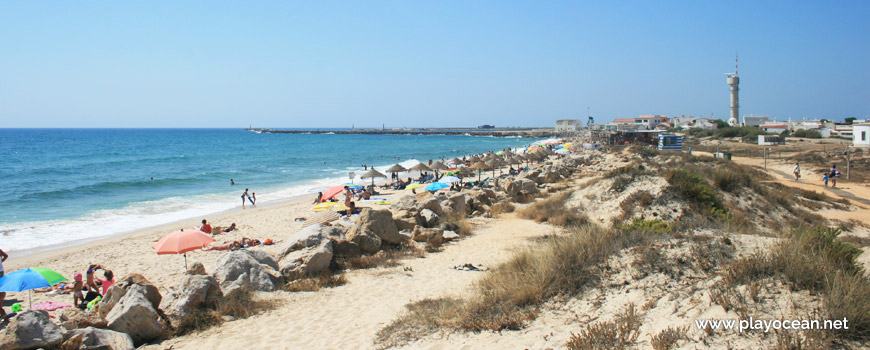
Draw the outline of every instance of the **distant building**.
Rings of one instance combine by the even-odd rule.
[[[647,130],[651,130],[657,126],[660,123],[667,119],[667,116],[657,115],[643,115],[636,117],[634,123],[644,125]]]
[[[698,128],[708,130],[712,129],[716,129],[718,126],[715,121],[715,119],[705,118],[700,118],[689,116],[682,116],[678,117],[671,118],[672,127],[678,127],[683,129],[687,129]]]
[[[854,124],[853,122],[853,147],[870,147],[870,123],[860,123]]]
[[[743,119],[743,126],[758,126],[771,122],[770,118],[767,116],[745,116],[744,114]]]
[[[569,119],[565,120],[557,120],[555,126],[555,131],[577,131],[583,127],[582,121],[575,119]]]
[[[783,132],[784,131],[788,130],[788,125],[784,124],[762,124],[764,125],[759,125],[760,128],[766,132],[779,134]]]

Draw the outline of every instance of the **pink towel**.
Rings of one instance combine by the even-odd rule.
[[[62,303],[58,303],[50,301],[44,301],[46,302],[39,303],[32,306],[32,309],[40,309],[48,311],[52,311],[63,308],[71,307],[73,305]]]

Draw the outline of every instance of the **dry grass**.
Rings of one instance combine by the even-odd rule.
[[[224,316],[228,316],[234,318],[247,318],[251,316],[271,310],[277,307],[277,302],[270,300],[266,300],[258,299],[251,290],[244,288],[239,288],[217,300],[214,306],[196,309],[192,312],[188,322],[174,325],[171,336],[178,336],[194,332],[199,332],[224,323]]]
[[[599,322],[591,324],[584,330],[577,334],[572,334],[570,341],[565,344],[567,348],[571,350],[608,349],[626,349],[633,345],[636,341],[639,335],[639,329],[642,324],[642,315],[638,313],[634,304],[629,304],[623,312],[618,315],[614,321],[604,322]]]
[[[689,328],[688,326],[684,327],[669,327],[660,332],[659,334],[652,337],[651,344],[654,350],[669,350],[678,346],[679,341],[688,339],[687,335]]]
[[[340,286],[347,283],[346,277],[342,274],[335,274],[327,272],[317,276],[293,281],[286,284],[283,288],[285,291],[294,292],[306,292],[317,291],[324,288],[330,288]]]
[[[382,250],[374,254],[350,258],[346,258],[334,259],[330,267],[331,270],[358,269],[365,269],[381,267],[392,267],[400,265],[400,260],[412,257],[420,258],[425,256],[425,253],[412,242],[406,242],[399,246],[382,246]]]
[[[453,211],[446,211],[444,216],[442,216],[442,221],[441,228],[445,230],[450,230],[455,232],[461,235],[469,235],[473,234],[474,227],[465,215],[457,213]]]
[[[512,203],[508,202],[502,202],[494,204],[490,207],[490,211],[493,217],[498,217],[502,214],[506,213],[510,213],[514,211],[516,207]]]
[[[560,193],[554,194],[549,197],[539,200],[517,212],[521,218],[534,220],[539,223],[543,222],[547,222],[553,225],[567,227],[583,225],[588,222],[588,217],[578,210],[565,208],[565,204],[573,192],[567,191]]]
[[[870,237],[860,237],[852,235],[846,235],[839,238],[843,242],[851,244],[858,247],[866,247],[870,246]]]
[[[448,299],[426,300],[409,305],[406,313],[379,332],[378,343],[390,346],[407,342],[432,333],[439,329],[472,331],[489,330],[519,329],[537,316],[537,308],[544,302],[557,295],[575,295],[600,275],[600,267],[613,253],[643,241],[642,235],[635,231],[625,231],[614,229],[606,229],[595,226],[584,226],[574,229],[570,235],[555,237],[518,253],[508,262],[498,267],[477,283],[474,294],[467,299]]]

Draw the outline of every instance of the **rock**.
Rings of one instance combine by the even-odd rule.
[[[472,206],[475,210],[479,207],[483,205],[487,205],[487,206],[492,204],[490,197],[486,193],[482,191],[473,191],[469,193],[471,198]]]
[[[555,183],[564,180],[563,176],[559,173],[554,171],[548,171],[544,173],[543,173],[541,177],[542,181],[545,183]]]
[[[436,228],[425,228],[417,226],[413,232],[413,240],[420,242],[426,242],[441,243],[443,240],[443,230]]]
[[[63,327],[68,330],[87,327],[106,328],[107,326],[107,321],[99,316],[97,313],[84,311],[74,308],[65,308],[60,315],[60,320]]]
[[[290,281],[309,276],[315,276],[328,269],[333,256],[333,248],[332,241],[327,239],[322,242],[319,246],[306,248],[301,250],[295,251],[288,254],[280,261],[281,270],[280,270],[286,281]]]
[[[158,309],[161,301],[162,297],[157,287],[140,274],[133,273],[118,280],[109,288],[98,305],[98,313],[101,318],[106,318],[113,308],[125,295],[130,288],[135,285],[143,287],[145,296],[150,302],[154,309]]]
[[[439,200],[434,197],[430,197],[418,202],[417,207],[421,212],[426,209],[430,210],[439,216],[443,215],[443,209],[441,205]]]
[[[252,256],[246,250],[239,250],[226,253],[217,261],[215,270],[213,275],[218,282],[225,295],[239,288],[249,288],[254,291],[273,291],[283,284],[283,277],[274,267],[267,264],[262,264]]]
[[[392,201],[390,208],[394,210],[411,210],[416,208],[416,200],[413,196],[407,195],[402,197],[397,200]]]
[[[412,240],[413,238],[413,230],[402,230],[401,232],[400,230],[400,235],[402,235],[407,240]]]
[[[61,327],[50,321],[48,312],[41,310],[30,310],[20,313],[17,317],[10,319],[9,323],[0,334],[0,349],[8,350],[29,349],[46,348],[53,347],[61,343],[63,339],[63,331]]]
[[[373,235],[377,237],[381,240],[393,244],[398,244],[402,242],[402,238],[398,233],[398,229],[393,219],[392,214],[388,209],[378,210],[368,208],[364,208],[360,214],[356,225],[349,230],[347,234],[348,239],[360,245],[365,251],[370,251],[361,243],[353,238],[361,236],[365,233],[368,235]]]
[[[453,231],[443,231],[442,238],[443,236],[444,240],[454,240],[460,238],[460,235]]]
[[[64,338],[65,340],[61,346],[61,350],[131,350],[135,349],[134,343],[131,337],[127,334],[115,331],[104,329],[99,329],[91,327],[80,329],[76,329],[65,334]]]
[[[438,214],[433,211],[429,209],[423,209],[420,213],[421,222],[424,227],[435,227],[438,223],[440,218]]]
[[[394,219],[394,223],[399,231],[408,230],[413,230],[413,227],[419,224],[417,217],[406,217],[402,218],[398,218]]]
[[[177,287],[162,300],[160,308],[170,319],[176,328],[182,327],[191,322],[190,317],[193,311],[198,308],[214,305],[223,295],[219,285],[214,277],[208,275],[192,274],[185,274]]]
[[[416,194],[415,196],[415,200],[419,203],[419,202],[428,198],[432,197],[432,195],[430,192],[426,191],[422,191],[422,192]]]
[[[349,216],[344,216],[337,220],[332,223],[333,224],[335,228],[341,227],[343,229],[342,231],[342,235],[346,229],[348,229],[354,225],[356,220],[355,221],[356,216],[347,217]]]
[[[277,261],[273,255],[263,250],[257,249],[248,249],[244,251],[262,265],[266,265],[277,271],[278,269],[278,265]]]
[[[522,178],[514,180],[510,184],[506,192],[509,197],[513,199],[519,198],[522,194],[534,194],[538,193],[537,184],[533,181],[526,178]]]
[[[361,229],[356,229],[360,226],[355,226],[350,230],[348,231],[347,240],[357,245],[363,252],[375,254],[380,248],[382,240],[372,232]]]
[[[449,197],[449,200],[452,204],[453,209],[458,213],[463,215],[467,215],[470,209],[468,205],[469,199],[470,201],[470,196],[466,194],[462,193],[458,193]]]
[[[187,272],[187,274],[202,275],[207,275],[206,271],[203,264],[200,262],[195,262]]]
[[[294,251],[315,246],[320,245],[325,238],[322,232],[321,225],[312,225],[302,229],[291,235],[279,246],[278,260],[281,260],[286,255]]]
[[[163,336],[166,328],[160,321],[160,317],[157,311],[151,304],[145,295],[145,287],[135,284],[130,287],[122,298],[106,317],[109,329],[128,334],[136,344],[140,344],[158,339]]]
[[[362,252],[358,245],[352,242],[345,240],[334,240],[332,243],[333,249],[333,253],[334,257],[352,258],[361,256]]]

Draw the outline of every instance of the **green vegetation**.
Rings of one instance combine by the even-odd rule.
[[[671,232],[670,226],[665,222],[658,219],[648,220],[636,219],[629,223],[624,223],[619,226],[620,230],[631,231],[636,231],[642,233],[659,235]]]
[[[805,138],[819,139],[823,137],[822,136],[820,132],[813,130],[805,130],[801,129],[803,130],[798,130],[792,133],[792,136],[796,137]]]
[[[692,129],[689,130],[689,134],[696,137],[711,137],[716,139],[740,137],[747,141],[752,141],[756,139],[758,135],[767,135],[771,134],[758,127],[734,127],[729,126],[723,127],[714,130]]]
[[[730,218],[729,210],[715,191],[706,181],[701,175],[694,171],[686,169],[674,169],[668,171],[665,176],[670,185],[671,190],[678,192],[688,201],[698,207],[703,209],[722,221]]]

